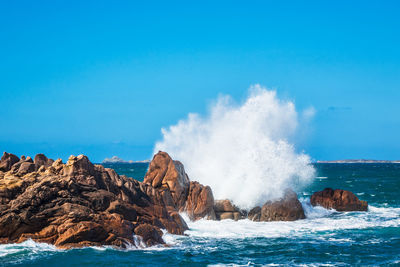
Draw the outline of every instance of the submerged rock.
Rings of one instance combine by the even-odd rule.
[[[278,200],[274,201],[269,201],[265,203],[262,207],[256,207],[249,211],[248,218],[254,221],[292,221],[300,219],[305,219],[305,216],[303,208],[295,192],[291,190],[287,190],[282,198]]]
[[[316,192],[311,196],[310,201],[313,206],[321,206],[328,209],[334,209],[338,211],[368,211],[368,203],[365,201],[359,200],[352,192],[345,190],[338,189],[334,190],[331,188],[326,188],[322,191]]]
[[[61,248],[107,245],[122,247],[135,244],[134,235],[140,235],[146,245],[163,244],[161,227],[174,234],[182,234],[188,228],[175,207],[166,204],[162,195],[152,187],[127,177],[117,175],[114,170],[105,168],[100,165],[93,165],[86,156],[71,156],[65,165],[60,159],[54,162],[41,154],[36,155],[34,162],[30,157],[20,160],[14,155],[5,153],[1,159],[0,184],[0,243],[22,242],[30,238],[35,241],[53,244]]]

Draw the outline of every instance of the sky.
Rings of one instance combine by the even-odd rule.
[[[169,126],[186,117],[189,112],[204,114],[212,101],[222,94],[230,95],[239,102],[246,98],[248,88],[255,83],[276,90],[280,98],[293,101],[299,111],[313,106],[316,112],[305,139],[296,147],[317,160],[328,160],[354,158],[400,160],[400,1],[391,1],[99,1],[0,1],[0,151],[33,156],[37,153],[44,153],[50,157],[67,159],[69,155],[86,154],[94,162],[116,155],[127,160],[150,159],[155,141],[161,139],[161,128]]]

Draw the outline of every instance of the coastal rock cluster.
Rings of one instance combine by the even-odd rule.
[[[55,161],[42,154],[36,155],[34,159],[24,156],[20,158],[5,151],[0,161],[0,243],[22,242],[28,239],[53,244],[60,248],[108,245],[124,247],[140,244],[151,245],[164,244],[162,229],[174,234],[182,235],[189,228],[179,213],[184,211],[192,221],[200,219],[221,220],[228,219],[237,220],[247,218],[254,221],[292,221],[305,218],[304,210],[295,192],[287,190],[282,198],[272,201],[267,201],[264,205],[255,207],[249,211],[239,209],[229,199],[215,200],[210,187],[190,180],[181,162],[173,160],[166,152],[160,152],[154,155],[143,182],[118,174],[112,169],[92,164],[85,155],[71,156],[65,164],[59,158]],[[328,189],[312,194],[310,202],[313,206],[317,205],[342,211],[367,211],[368,203],[360,200],[350,191]]]
[[[54,244],[58,247],[63,248],[100,245],[112,245],[120,247],[124,247],[135,244],[135,238],[141,239],[146,245],[163,244],[161,229],[165,229],[169,232],[175,234],[181,234],[189,228],[176,210],[165,204],[163,198],[157,194],[155,189],[128,177],[117,175],[114,170],[105,168],[100,165],[93,165],[86,156],[71,156],[65,165],[60,159],[54,161],[41,154],[36,155],[34,161],[29,157],[23,157],[19,158],[12,154],[4,153],[0,162],[0,243],[21,242],[29,238],[35,241]]]

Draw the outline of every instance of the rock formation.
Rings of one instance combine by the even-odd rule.
[[[181,162],[172,160],[170,156],[165,152],[159,151],[153,158],[149,166],[149,169],[144,178],[144,183],[152,186],[163,198],[166,204],[173,209],[175,208],[181,212],[186,212],[191,220],[196,220],[205,217],[212,219],[216,218],[213,209],[214,200],[211,188],[209,186],[205,186],[197,182],[191,182],[188,176],[185,172],[183,164]]]
[[[5,152],[0,162],[0,243],[21,242],[30,238],[36,241],[54,244],[58,247],[64,248],[99,245],[110,245],[123,247],[134,244],[134,234],[141,236],[144,243],[150,245],[163,243],[160,227],[174,234],[182,234],[187,228],[186,222],[178,215],[178,210],[171,206],[171,199],[162,196],[152,187],[127,177],[117,175],[114,170],[105,168],[100,165],[93,165],[86,156],[71,156],[66,164],[59,159],[54,162],[41,154],[36,155],[34,162],[30,157],[19,157]],[[188,189],[178,192],[177,188],[187,188],[171,183],[175,188],[173,192],[174,200],[178,201],[182,194],[187,194]]]
[[[228,199],[224,199],[226,200],[216,200],[214,204],[214,210],[216,215],[216,219],[218,220],[231,219],[236,221],[240,219],[245,219],[247,216],[246,212],[241,210],[237,207],[232,204]]]
[[[326,188],[322,191],[316,192],[311,196],[310,201],[313,206],[321,206],[328,209],[334,209],[338,211],[368,211],[368,202],[359,200],[352,192],[344,190],[338,189],[334,190],[331,188]]]
[[[305,219],[304,211],[300,202],[297,197],[297,194],[291,190],[287,190],[284,195],[282,199],[274,201],[269,201],[265,203],[262,207],[256,207],[249,211],[248,218],[254,221],[292,221],[300,219]]]

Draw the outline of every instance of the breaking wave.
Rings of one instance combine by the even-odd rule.
[[[290,187],[297,190],[308,184],[314,176],[314,170],[310,163],[310,157],[303,153],[297,153],[292,141],[299,126],[300,119],[293,102],[278,99],[275,91],[268,90],[258,85],[250,87],[248,97],[242,104],[237,104],[228,96],[221,96],[211,108],[208,115],[189,114],[187,118],[174,125],[162,130],[163,139],[155,145],[155,152],[160,150],[168,152],[172,158],[182,161],[191,180],[196,180],[211,187],[216,199],[229,199],[241,208],[248,209],[262,204],[267,200],[281,197],[285,189]],[[311,117],[314,111],[310,109],[302,113],[306,117]]]

